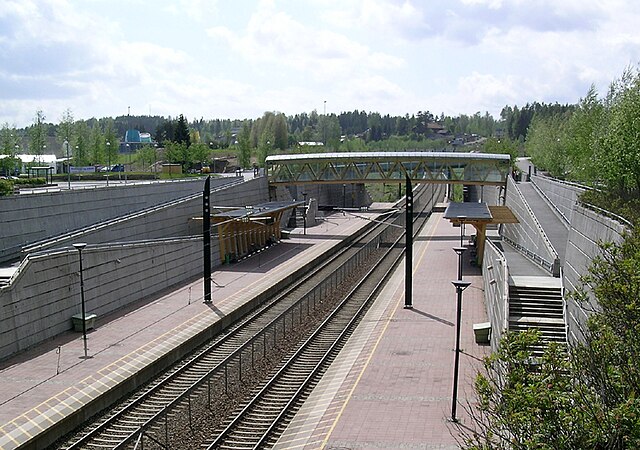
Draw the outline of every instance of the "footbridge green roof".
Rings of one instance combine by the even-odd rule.
[[[358,152],[270,155],[265,160],[268,179],[271,184],[310,184],[333,183],[396,183],[404,180],[408,177],[415,182],[455,184],[504,185],[511,168],[510,155],[502,154],[443,152],[404,151],[406,152]]]

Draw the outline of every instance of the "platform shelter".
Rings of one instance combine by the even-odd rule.
[[[462,227],[466,224],[472,224],[476,230],[476,240],[477,264],[481,266],[486,236],[487,225],[509,223],[520,223],[508,206],[489,206],[485,203],[468,202],[458,203],[449,203],[446,209],[443,217],[448,220],[454,225],[458,225]],[[463,247],[463,241],[459,244]]]
[[[217,226],[219,238],[220,258],[222,262],[234,262],[251,253],[263,248],[272,243],[278,242],[281,238],[281,228],[280,223],[285,212],[294,208],[304,205],[305,201],[282,201],[280,202],[271,202],[229,210],[212,215],[212,226]]]

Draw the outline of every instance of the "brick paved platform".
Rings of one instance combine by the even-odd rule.
[[[456,293],[451,281],[457,277],[457,256],[452,248],[459,245],[460,231],[442,218],[442,213],[434,213],[416,241],[414,249],[414,264],[413,309],[404,309],[404,267],[400,266],[358,329],[278,442],[276,449],[450,449],[457,448],[456,430],[448,420],[451,415],[456,319]],[[472,385],[476,372],[481,366],[481,358],[490,352],[490,347],[475,344],[472,324],[487,321],[480,270],[464,262],[463,278],[473,284],[464,292],[461,325],[461,347],[457,417],[462,425],[469,425],[470,421],[463,406],[473,401]]]
[[[83,359],[84,353],[82,334],[70,332],[0,364],[0,450],[16,449],[50,429],[56,422],[67,419],[87,405],[100,400],[101,395],[110,390],[117,389],[203,329],[211,326],[306,263],[315,259],[369,222],[346,214],[333,214],[324,223],[308,229],[306,236],[298,229],[288,239],[237,264],[220,268],[213,273],[213,306],[204,305],[202,278],[143,305],[137,305],[110,317],[101,318],[96,328],[88,333],[88,353],[91,359]],[[370,212],[370,217],[377,217],[376,212]]]
[[[457,274],[457,257],[451,248],[459,244],[459,231],[437,213],[429,219],[414,247],[414,270],[413,309],[404,309],[404,267],[400,266],[359,328],[277,444],[279,449],[457,448],[454,429],[450,423],[455,335],[455,290],[451,283]],[[202,280],[197,281],[135,309],[100,321],[97,328],[89,333],[89,360],[81,359],[83,352],[81,334],[69,333],[39,348],[0,365],[0,427],[0,449],[12,449],[48,427],[56,420],[98,397],[100,393],[130,377],[199,330],[212,324],[306,261],[316,258],[367,222],[352,216],[333,215],[326,223],[307,230],[307,235],[295,234],[288,240],[238,264],[214,272],[213,279],[220,286],[213,289],[214,307],[210,308],[202,303]],[[458,418],[464,426],[469,420],[462,405],[471,400],[471,383],[483,355],[489,353],[489,347],[475,344],[471,324],[487,321],[479,269],[464,264],[464,278],[473,283],[464,293],[462,321]]]

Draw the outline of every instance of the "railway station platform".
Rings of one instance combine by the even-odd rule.
[[[455,228],[439,213],[434,212],[414,243],[413,292],[413,309],[404,309],[404,266],[400,265],[355,333],[314,390],[274,448],[281,449],[459,449],[456,427],[449,421],[451,416],[456,320],[456,291],[451,282],[457,278],[458,257],[452,248],[460,245],[460,228]],[[480,269],[464,261],[463,279],[472,283],[464,292],[461,320],[461,347],[457,414],[458,423],[464,427],[473,426],[464,406],[473,403],[473,379],[482,366],[482,358],[490,353],[490,346],[476,344],[472,324],[487,322]]]
[[[414,282],[413,309],[404,309],[404,267],[400,266],[357,331],[277,444],[277,448],[457,448],[455,432],[447,420],[450,416],[455,335],[455,290],[450,281],[457,277],[457,256],[451,248],[459,244],[460,232],[439,214],[434,212],[414,244]],[[203,304],[202,278],[146,303],[100,320],[88,334],[88,359],[84,359],[82,334],[70,332],[12,359],[0,363],[0,450],[19,448],[56,422],[95,399],[127,378],[132,377],[201,330],[212,325],[305,263],[319,257],[357,230],[365,226],[369,221],[350,215],[334,214],[321,224],[308,229],[305,236],[299,228],[280,243],[236,264],[219,267],[213,274],[213,305]],[[472,323],[487,322],[479,269],[464,264],[464,279],[473,283],[464,293],[462,320],[458,418],[463,425],[469,421],[462,406],[471,399],[472,381],[490,347],[476,344],[473,337]],[[375,207],[357,215],[375,218],[377,213]]]
[[[99,320],[95,329],[87,331],[89,359],[85,359],[82,333],[69,332],[11,359],[0,362],[0,450],[6,450],[18,448],[60,421],[129,378],[136,376],[199,332],[225,317],[305,264],[321,256],[361,228],[368,224],[368,220],[350,215],[333,214],[320,224],[308,229],[305,236],[302,229],[297,229],[279,243],[235,264],[219,266],[212,274],[212,305],[203,304],[203,283],[201,278],[163,296]],[[375,219],[389,204],[372,207],[361,215]]]

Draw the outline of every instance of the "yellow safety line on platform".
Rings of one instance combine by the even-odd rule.
[[[340,410],[322,443],[322,448],[326,447],[329,439],[337,424],[348,404],[365,371],[368,366],[388,327],[392,320],[387,320],[368,357],[366,362],[362,367],[360,373],[355,381],[353,386],[348,395],[346,400]],[[423,250],[413,270],[414,274],[421,262],[431,241],[427,241]],[[431,236],[433,233],[438,223],[438,220],[434,220],[428,233],[427,236]],[[400,304],[404,296],[401,296],[397,301],[394,310],[394,312],[398,310]],[[431,219],[435,216],[439,219],[441,219],[442,214],[432,214]]]
[[[104,382],[104,378],[115,383],[119,383],[118,379],[123,380],[139,370],[140,357],[150,361],[155,360],[144,354],[144,351],[157,352],[157,341],[167,342],[167,335],[171,340],[177,339],[176,334],[186,332],[195,326],[206,327],[211,326],[211,310],[204,310],[179,325],[157,337],[148,343],[143,345],[97,371],[101,378],[90,375],[80,381],[78,385],[84,385],[95,391],[101,392],[93,385],[97,383],[109,388],[108,384]],[[57,404],[64,403],[80,391],[76,388],[69,387],[45,400],[38,405],[20,415],[9,422],[31,438],[32,436],[22,429],[22,425],[17,422],[22,418],[27,423],[37,424],[32,421],[38,417],[47,417],[47,420],[52,421],[47,415],[36,408],[46,406],[48,411],[52,411],[54,407],[47,404],[55,400]],[[265,277],[264,276],[223,299],[216,304],[226,303],[233,299],[241,298],[245,294],[250,292],[254,287],[258,287]],[[289,260],[277,267],[279,272],[296,263]],[[32,419],[28,417],[28,413],[36,411],[38,415]],[[357,226],[356,222],[345,230],[349,231]],[[67,414],[56,410],[57,415],[63,417]],[[5,436],[17,443],[15,439],[7,433]],[[0,431],[4,430],[6,426],[1,426]],[[115,366],[118,370],[109,369]],[[345,234],[342,238],[346,238],[349,234]],[[101,373],[107,369],[109,373]],[[71,394],[71,389],[76,392]],[[177,342],[183,342],[182,338]]]

